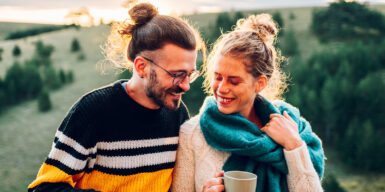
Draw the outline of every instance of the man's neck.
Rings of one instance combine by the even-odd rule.
[[[125,88],[128,94],[134,101],[143,106],[150,109],[158,109],[161,107],[157,105],[146,95],[146,94],[143,83],[138,81],[139,80],[131,79],[127,82]]]

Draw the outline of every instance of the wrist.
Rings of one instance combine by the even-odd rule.
[[[304,141],[300,138],[294,138],[289,140],[285,143],[284,148],[286,151],[290,151],[295,149],[301,146],[302,146],[303,142]]]

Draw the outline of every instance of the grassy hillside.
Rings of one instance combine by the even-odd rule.
[[[51,99],[53,103],[53,109],[47,113],[40,113],[37,109],[37,101],[31,101],[25,102],[15,107],[10,108],[6,113],[0,115],[0,185],[2,186],[0,191],[8,192],[15,191],[25,191],[27,186],[35,177],[40,166],[48,154],[53,138],[55,132],[66,113],[73,103],[83,94],[97,87],[114,81],[116,77],[112,75],[102,75],[96,65],[97,62],[103,58],[99,47],[105,39],[109,31],[108,27],[103,26],[92,28],[84,28],[78,31],[74,29],[70,29],[51,33],[23,40],[0,42],[0,46],[6,50],[6,55],[0,65],[0,71],[3,76],[5,68],[11,64],[13,59],[8,53],[15,43],[19,44],[23,52],[21,60],[25,58],[29,58],[33,50],[32,42],[40,39],[47,44],[52,44],[55,48],[52,58],[55,66],[59,66],[65,69],[73,69],[75,74],[75,82],[51,93]],[[73,37],[77,37],[79,40],[87,59],[82,62],[77,61],[77,55],[70,53],[70,44]]]
[[[4,39],[9,33],[18,31],[23,30],[34,28],[49,26],[53,26],[50,24],[44,24],[26,23],[22,23],[4,22],[0,22],[0,40],[4,40]]]
[[[77,29],[68,29],[13,41],[0,41],[0,47],[4,47],[3,59],[0,63],[0,77],[4,77],[5,71],[14,61],[11,52],[14,45],[18,44],[22,51],[21,61],[30,57],[33,53],[34,48],[32,43],[40,39],[46,44],[52,44],[55,48],[52,58],[54,65],[66,69],[73,69],[75,73],[75,82],[51,93],[51,99],[53,103],[53,109],[47,113],[38,113],[36,101],[28,101],[9,109],[4,113],[0,115],[0,191],[6,192],[25,191],[28,184],[34,179],[41,164],[45,159],[51,146],[55,132],[71,105],[83,94],[97,87],[114,81],[117,77],[113,75],[102,75],[95,64],[103,58],[99,47],[105,40],[109,30],[107,26]],[[385,191],[385,175],[371,175],[359,173],[345,168],[344,163],[337,160],[335,151],[326,149],[327,156],[326,173],[334,173],[344,188],[351,192],[368,191]],[[285,21],[285,28],[293,28],[299,42],[299,46],[302,57],[306,58],[313,52],[323,47],[309,31],[311,19],[312,8],[292,8],[285,9],[246,11],[245,14],[266,12],[271,13],[280,11]],[[203,14],[186,16],[202,30],[216,19],[215,14]],[[81,62],[77,61],[77,54],[70,53],[70,43],[74,37],[78,38],[87,59]],[[0,22],[0,40],[7,31],[27,27],[26,24],[19,24],[5,25]],[[385,6],[376,6],[375,8],[385,13]],[[289,20],[289,13],[295,14],[296,20]],[[198,103],[194,105],[202,105]]]

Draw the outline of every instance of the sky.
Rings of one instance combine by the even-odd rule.
[[[39,0],[0,0],[0,21],[20,22],[43,23],[50,23],[61,24],[70,23],[73,21],[64,17],[71,11],[76,11],[82,8],[87,8],[96,21],[100,21],[100,17],[105,21],[116,20],[121,21],[128,17],[127,9],[122,6],[126,0]],[[145,0],[157,6],[160,13],[163,14],[185,14],[209,12],[216,12],[230,10],[241,10],[260,9],[273,8],[296,7],[325,6],[332,0]],[[385,4],[385,0],[368,0],[369,3],[380,3]]]

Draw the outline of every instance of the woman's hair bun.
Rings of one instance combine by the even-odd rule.
[[[141,3],[132,7],[128,12],[131,18],[135,25],[139,26],[145,24],[158,14],[158,11],[156,7],[149,3]]]
[[[257,15],[250,15],[248,18],[244,19],[240,19],[237,23],[236,30],[248,31],[252,31],[256,32],[259,36],[265,43],[272,44],[276,35],[277,35],[278,31],[276,24],[272,18],[270,14],[259,14]]]

